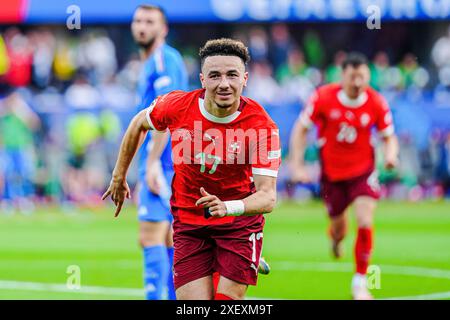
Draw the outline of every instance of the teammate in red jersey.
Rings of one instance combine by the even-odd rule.
[[[130,198],[130,191],[126,181],[126,174],[133,157],[148,129],[163,131],[168,128],[171,133],[175,176],[172,182],[171,210],[174,217],[174,282],[178,299],[243,299],[248,285],[255,285],[262,244],[264,220],[263,214],[272,211],[276,201],[276,179],[281,157],[278,128],[258,103],[241,95],[248,78],[245,66],[249,59],[248,49],[239,41],[227,39],[209,40],[200,51],[201,71],[200,78],[203,88],[191,92],[175,91],[159,97],[146,109],[133,118],[124,136],[110,185],[103,198],[110,196],[117,207],[115,216],[119,214],[126,197]],[[220,275],[217,291],[214,294],[212,276],[217,271]]]
[[[354,206],[358,228],[354,252],[356,265],[356,272],[352,281],[352,295],[354,299],[372,299],[367,287],[366,274],[372,249],[373,217],[379,193],[379,188],[375,164],[374,150],[371,141],[371,131],[374,126],[384,141],[384,149],[385,167],[390,168],[396,167],[398,160],[398,145],[393,126],[391,113],[385,99],[368,85],[370,74],[366,58],[360,53],[351,53],[343,63],[342,83],[325,85],[316,90],[295,125],[291,136],[290,151],[290,163],[293,171],[292,178],[294,182],[308,182],[310,179],[304,165],[303,158],[306,145],[307,130],[314,124],[318,126],[318,141],[322,170],[321,185],[322,195],[328,211],[331,222],[329,233],[332,241],[332,251],[337,259],[341,256],[341,243],[347,232],[347,209],[352,203]]]

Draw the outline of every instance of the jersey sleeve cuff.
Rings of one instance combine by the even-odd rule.
[[[310,129],[313,124],[312,120],[304,113],[302,113],[299,118],[300,124],[304,127],[308,129]]]
[[[252,174],[257,175],[262,175],[266,176],[277,177],[278,173],[278,172],[279,171],[270,169],[262,168],[258,168],[252,167]]]
[[[378,131],[379,135],[380,135],[385,138],[386,138],[394,134],[394,129],[393,125],[389,125],[389,126],[383,129]]]
[[[146,114],[146,118],[149,125],[151,129],[152,130],[160,132],[164,132],[167,130],[158,130],[154,125],[151,119],[150,114],[152,112],[155,105],[154,104],[147,108]]]

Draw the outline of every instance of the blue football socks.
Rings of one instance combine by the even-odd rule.
[[[171,267],[166,246],[160,245],[147,247],[143,248],[144,258],[144,279],[146,299],[149,300],[164,300],[168,298],[168,290],[167,286],[169,274]]]

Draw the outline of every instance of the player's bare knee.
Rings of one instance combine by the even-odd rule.
[[[219,282],[217,290],[218,293],[221,293],[233,299],[234,300],[242,300],[245,298],[245,294],[248,286],[245,284],[239,283],[221,276]]]
[[[358,227],[363,228],[367,228],[372,226],[373,220],[373,213],[369,210],[362,210],[356,213],[356,219]]]
[[[361,223],[367,222],[367,220],[372,220],[373,215],[375,211],[376,205],[377,203],[375,199],[368,197],[358,197],[354,202],[355,212],[358,222],[361,221]]]
[[[176,290],[176,296],[177,300],[213,300],[214,298],[212,278],[211,276],[205,276],[207,277],[200,278],[183,285]]]

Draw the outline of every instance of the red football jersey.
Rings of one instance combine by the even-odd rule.
[[[157,98],[147,110],[147,120],[152,128],[161,131],[167,128],[171,131],[172,153],[175,174],[172,183],[171,207],[173,215],[184,223],[203,225],[231,223],[236,217],[213,218],[205,219],[203,208],[195,206],[196,201],[202,197],[199,190],[203,186],[208,193],[218,196],[222,201],[242,199],[255,192],[253,180],[253,175],[263,175],[276,177],[281,161],[281,154],[278,128],[271,118],[259,104],[248,98],[241,96],[239,109],[233,114],[222,118],[209,114],[204,105],[204,89],[189,92],[175,91]]]
[[[318,135],[322,166],[322,173],[331,181],[345,180],[362,174],[374,167],[374,150],[371,141],[371,132],[374,125],[382,136],[388,136],[394,134],[391,112],[384,98],[370,87],[356,99],[350,99],[339,84],[330,84],[323,86],[316,90],[300,117],[300,122],[308,128],[313,123],[318,126]]]

